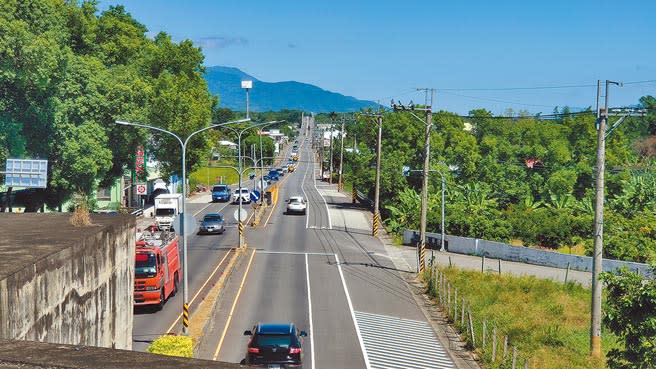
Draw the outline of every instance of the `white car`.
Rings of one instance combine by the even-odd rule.
[[[305,215],[306,213],[307,206],[306,202],[302,196],[291,196],[287,202],[287,214],[298,213]]]
[[[241,196],[242,200],[242,203],[250,203],[251,201],[250,196],[250,192],[248,188],[242,188],[235,189],[232,195],[232,202],[235,203],[239,203],[239,199]]]

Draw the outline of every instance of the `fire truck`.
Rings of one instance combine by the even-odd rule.
[[[154,306],[161,309],[170,296],[175,295],[179,288],[180,274],[180,255],[178,245],[178,236],[173,232],[163,231],[152,225],[140,235],[136,244],[135,269],[134,306]]]

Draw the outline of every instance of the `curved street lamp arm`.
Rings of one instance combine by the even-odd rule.
[[[242,120],[238,120],[215,124],[209,126],[196,131],[191,133],[187,138],[184,143],[185,146],[191,138],[192,137],[197,134],[206,130],[219,127],[225,126],[229,124],[240,123],[250,121],[250,119],[240,119]]]
[[[180,137],[173,133],[164,129],[158,127],[137,123],[135,123],[123,121],[118,121],[118,119],[115,123],[115,124],[131,126],[134,126],[156,130],[170,135],[176,138],[180,144],[184,147],[185,143],[184,144]]]

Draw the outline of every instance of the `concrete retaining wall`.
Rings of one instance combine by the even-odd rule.
[[[69,224],[70,213],[32,214],[0,214],[0,229],[4,230],[0,237],[0,339],[11,339],[131,349],[132,343],[134,259],[136,219],[132,216],[93,215],[93,226],[76,228]]]
[[[445,235],[445,243],[447,251],[462,254],[481,256],[510,261],[522,262],[532,264],[560,268],[569,268],[575,270],[592,272],[592,258],[587,256],[571,255],[519,246],[514,246],[504,243],[471,238]],[[622,267],[639,272],[644,275],[651,275],[650,265],[639,263],[607,259],[603,259],[602,267],[604,271],[615,271]],[[419,231],[404,230],[403,239],[404,244],[416,244],[419,239]],[[439,249],[441,234],[426,232],[427,246]]]

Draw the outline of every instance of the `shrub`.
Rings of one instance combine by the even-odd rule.
[[[193,355],[193,342],[191,338],[186,336],[180,336],[166,335],[158,337],[148,348],[148,352],[163,355],[184,357],[191,358]]]

